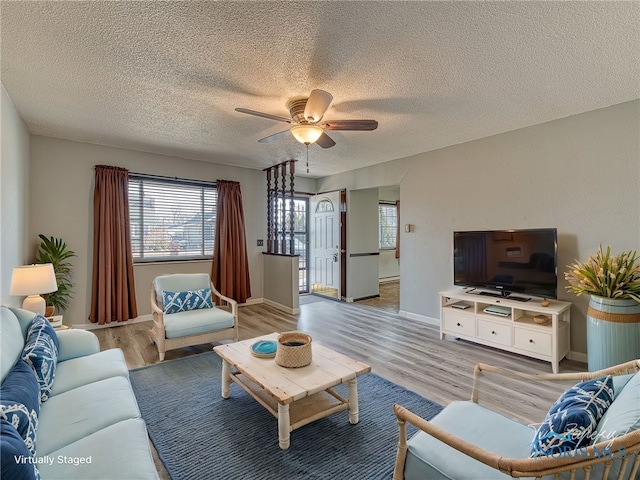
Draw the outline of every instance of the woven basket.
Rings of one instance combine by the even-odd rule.
[[[292,331],[294,332],[286,332],[278,336],[278,342],[275,360],[278,365],[289,368],[294,368],[303,367],[310,364],[312,359],[312,340],[310,336],[302,332]]]

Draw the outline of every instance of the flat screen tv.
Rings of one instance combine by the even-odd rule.
[[[557,230],[553,228],[543,229],[476,231],[454,231],[454,285],[478,288],[479,293],[512,298],[518,300],[527,300],[532,296],[551,298],[557,298]]]

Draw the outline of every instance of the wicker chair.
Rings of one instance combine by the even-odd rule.
[[[578,382],[610,375],[616,376],[640,372],[640,359],[595,372],[533,375],[519,373],[482,364],[475,367],[471,402],[454,402],[429,422],[398,405],[392,406],[399,424],[399,439],[393,480],[409,478],[459,478],[460,467],[470,473],[464,478],[487,478],[495,479],[512,477],[516,478],[527,477],[538,479],[597,479],[638,480],[640,476],[640,429],[633,430],[614,438],[581,449],[578,455],[560,455],[532,458],[508,458],[504,455],[499,455],[467,439],[476,433],[486,429],[494,444],[503,444],[494,450],[513,448],[506,445],[513,439],[500,428],[512,424],[514,429],[522,429],[527,427],[478,405],[478,386],[483,373],[490,373],[517,379],[527,382],[560,381],[572,380]],[[439,419],[442,414],[455,404],[462,411],[472,412],[468,417],[453,419],[451,410]],[[407,443],[407,422],[421,430]],[[640,405],[636,386],[633,390],[632,403],[634,398],[638,398],[638,410]],[[454,433],[446,429],[455,423],[457,428]],[[639,421],[635,409],[633,417],[637,426]],[[459,473],[452,475],[445,464]],[[615,455],[603,455],[603,452],[619,452]],[[437,473],[425,475],[425,470]],[[411,456],[411,463],[406,462]]]
[[[165,351],[190,346],[209,343],[225,339],[232,339],[238,342],[238,306],[236,301],[223,295],[215,289],[208,274],[175,274],[156,277],[152,283],[150,298],[153,320],[153,326],[150,332],[151,340],[157,345],[160,361],[164,361]],[[202,290],[210,287],[212,295],[218,298],[222,305],[209,308],[202,308],[174,313],[165,313],[163,306],[163,292],[181,292]]]

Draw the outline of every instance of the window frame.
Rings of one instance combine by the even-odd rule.
[[[217,186],[215,182],[161,176],[129,172],[128,190],[130,225],[130,245],[132,252],[134,264],[183,262],[188,261],[209,261],[213,259],[217,202]],[[145,225],[149,222],[145,222],[145,183],[168,186],[200,188],[199,203],[194,210],[197,210],[201,217],[201,221],[197,229],[201,239],[200,250],[201,254],[168,254],[155,255],[149,254],[145,246],[144,235],[140,234],[134,235],[136,227],[139,232],[145,231]],[[208,203],[213,209],[213,220],[208,223],[205,209]],[[139,192],[132,192],[132,185],[139,185]],[[132,196],[137,196],[137,205],[132,204]],[[133,218],[140,218],[139,225],[134,225]],[[212,194],[214,194],[213,200],[207,200],[207,196]],[[211,232],[211,241],[208,240],[207,230]],[[211,224],[210,228],[205,227],[207,223]],[[137,243],[138,249],[133,249]],[[135,213],[134,208],[139,208]],[[190,202],[189,206],[195,204]]]
[[[378,246],[379,250],[395,250],[397,247],[398,237],[397,233],[398,229],[398,212],[397,203],[392,201],[378,201]],[[383,226],[383,222],[381,221],[383,217],[382,211],[383,207],[393,207],[394,211],[395,225],[393,225],[393,234],[394,242],[393,246],[382,246],[383,231],[382,233]],[[385,228],[389,228],[388,226]]]

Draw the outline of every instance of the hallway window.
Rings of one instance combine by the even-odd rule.
[[[397,225],[397,206],[395,203],[387,202],[379,202],[379,249],[396,249]]]

